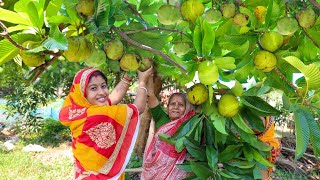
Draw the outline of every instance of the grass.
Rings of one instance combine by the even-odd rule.
[[[48,149],[47,151],[39,153],[29,152],[25,152],[18,149],[18,150],[8,152],[0,149],[0,163],[1,175],[0,179],[9,180],[54,180],[58,180],[73,179],[73,169],[72,158],[61,154],[66,151],[62,150],[58,150]]]

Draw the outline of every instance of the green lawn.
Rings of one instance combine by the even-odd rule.
[[[30,152],[26,152],[19,150],[12,151],[10,152],[6,152],[0,149],[0,163],[1,175],[0,179],[9,180],[56,180],[68,180],[73,178],[73,174],[72,157],[65,155],[66,150],[57,150],[49,149],[45,152],[38,153]]]

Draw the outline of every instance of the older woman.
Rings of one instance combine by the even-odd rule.
[[[176,164],[181,164],[186,158],[187,153],[185,149],[181,152],[176,152],[174,145],[164,142],[159,139],[159,134],[166,134],[172,136],[182,123],[190,119],[195,113],[188,102],[185,93],[174,93],[170,96],[167,107],[167,115],[161,107],[159,102],[155,95],[153,89],[151,82],[148,87],[149,93],[148,103],[150,108],[151,113],[154,120],[151,124],[150,129],[149,136],[145,150],[144,158],[143,163],[143,169],[141,175],[141,179],[145,180],[158,179],[182,179],[190,175],[186,172],[178,169]],[[153,132],[155,127],[156,131],[154,134]]]
[[[106,76],[100,70],[92,68],[87,68],[78,72],[75,77],[69,93],[65,100],[59,115],[60,120],[63,125],[69,126],[72,132],[72,149],[75,161],[74,165],[75,171],[75,179],[124,179],[123,172],[130,158],[133,147],[136,140],[139,124],[139,116],[144,110],[147,98],[147,91],[146,87],[149,77],[152,73],[152,68],[144,72],[138,72],[139,83],[136,98],[133,104],[124,104],[118,105],[124,96],[130,84],[131,78],[125,75],[120,83],[116,86],[112,93],[109,93]]]

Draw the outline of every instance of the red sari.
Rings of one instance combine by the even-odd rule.
[[[92,73],[99,70],[91,68],[87,69],[84,69],[78,72],[74,79],[70,92],[66,98],[59,115],[59,119],[64,126],[69,126],[72,133],[72,149],[75,161],[74,165],[75,171],[75,179],[113,179],[124,178],[123,172],[130,158],[138,133],[139,121],[138,110],[133,104],[111,105],[100,106],[90,104],[86,99],[84,95],[85,89],[88,84],[89,78]]]
[[[195,116],[195,111],[191,111],[179,119],[170,122],[161,126],[154,135],[150,144],[146,149],[144,156],[143,169],[141,176],[141,180],[153,180],[176,179],[182,179],[190,175],[188,173],[177,168],[176,164],[182,164],[186,158],[187,153],[185,148],[181,153],[176,152],[174,145],[164,142],[159,139],[159,134],[166,134],[172,136],[176,131],[182,123],[190,119],[194,114]]]

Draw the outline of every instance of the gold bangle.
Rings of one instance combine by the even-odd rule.
[[[143,87],[139,87],[140,89],[144,89],[146,93],[147,95],[148,93],[148,92],[147,88]]]
[[[122,78],[121,81],[130,86],[131,85],[130,82],[127,81]]]

